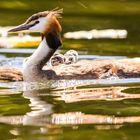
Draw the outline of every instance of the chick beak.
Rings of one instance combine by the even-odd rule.
[[[20,31],[27,30],[31,27],[30,26],[29,24],[22,24],[18,26],[13,28],[14,29],[11,29],[7,32],[16,32]]]

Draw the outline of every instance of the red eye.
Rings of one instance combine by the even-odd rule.
[[[73,58],[71,57],[70,56],[69,61],[73,61]]]

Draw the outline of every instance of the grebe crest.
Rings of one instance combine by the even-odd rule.
[[[33,32],[39,32],[43,34],[44,34],[52,30],[53,29],[57,30],[57,32],[60,32],[61,30],[61,26],[57,20],[56,18],[61,18],[61,14],[63,13],[63,9],[60,9],[56,8],[50,11],[47,11],[41,12],[34,14],[25,21],[26,22],[8,31],[11,32],[16,32],[26,30]]]

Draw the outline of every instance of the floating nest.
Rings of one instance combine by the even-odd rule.
[[[113,60],[81,60],[74,64],[67,65],[65,64],[59,64],[61,65],[50,67],[46,66],[42,69],[47,69],[49,73],[56,73],[54,74],[60,78],[57,79],[67,79],[65,80],[74,79],[98,79],[111,79],[112,77],[115,78],[119,79],[126,78],[139,78],[140,76],[140,59],[138,58],[134,58],[136,59],[131,59]],[[22,70],[17,68],[7,68],[1,67],[0,70],[0,80],[3,81],[22,81],[23,79],[23,77]],[[53,75],[52,78],[49,78],[53,80]]]

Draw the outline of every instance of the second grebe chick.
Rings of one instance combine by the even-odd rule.
[[[72,64],[77,62],[78,60],[78,52],[74,50],[70,50],[68,51],[64,54],[66,61],[65,59],[65,64]]]

